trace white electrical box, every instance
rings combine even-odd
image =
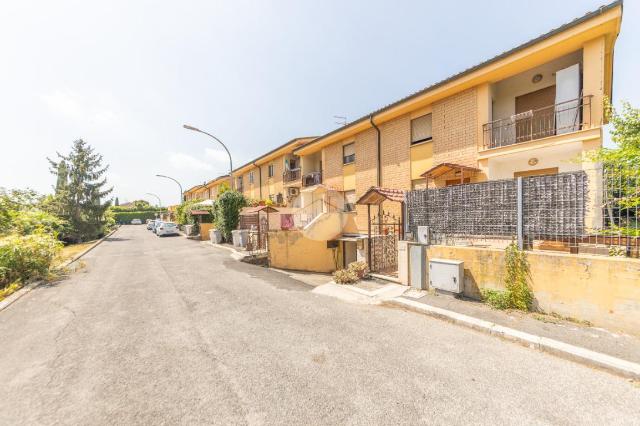
[[[429,264],[429,286],[441,290],[453,293],[462,293],[464,289],[464,270],[463,261],[442,259],[430,259]]]
[[[427,226],[418,226],[417,228],[417,232],[416,239],[418,243],[423,244],[429,244],[429,227]]]

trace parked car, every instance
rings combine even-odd
[[[136,218],[134,219],[132,219],[131,222],[132,225],[138,225],[142,224],[142,221],[140,219]]]
[[[157,230],[159,226],[162,222],[160,219],[155,219],[153,222],[152,232],[156,233]]]
[[[160,237],[168,235],[179,235],[179,232],[177,224],[172,222],[160,222],[160,223],[156,230],[156,234]]]
[[[147,219],[146,223],[146,227],[148,230],[152,230],[154,225],[154,219]]]

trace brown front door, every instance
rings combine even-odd
[[[514,172],[514,178],[521,177],[538,176],[549,175],[553,175],[558,174],[558,167],[553,167],[555,168],[549,168],[533,170],[523,171]]]
[[[516,115],[523,115],[516,119],[516,141],[520,142],[547,137],[555,134],[555,113],[554,109],[556,90],[556,86],[554,85],[515,98],[515,109]],[[533,114],[524,114],[532,110]]]

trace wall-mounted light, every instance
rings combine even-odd
[[[535,74],[532,78],[532,83],[539,83],[542,79],[543,78],[542,74],[538,73],[539,74]]]
[[[538,158],[531,158],[528,160],[528,164],[531,166],[534,166],[538,164]]]

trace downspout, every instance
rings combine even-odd
[[[372,126],[377,132],[377,185],[375,186],[381,187],[381,132],[378,126],[374,122],[373,115],[370,115],[369,120]]]
[[[377,171],[376,177],[377,187],[381,187],[381,133],[379,127],[375,123],[372,114],[369,118],[370,123],[377,133],[377,161],[376,165]],[[367,252],[369,269],[372,265],[372,251],[371,228],[371,205],[367,205],[368,212],[368,248]],[[382,205],[378,204],[378,219],[380,223],[381,221],[380,215],[381,211],[381,206]]]
[[[258,168],[259,172],[259,191],[260,201],[264,200],[263,199],[262,192],[262,179],[261,166],[260,166],[255,162],[253,162],[253,165]]]

